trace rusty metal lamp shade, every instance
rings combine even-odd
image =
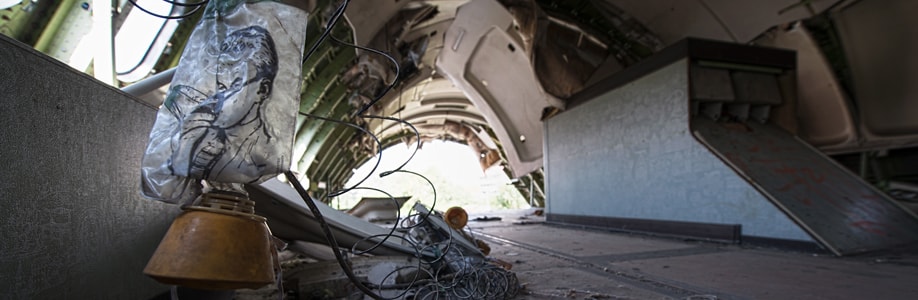
[[[467,225],[468,219],[468,215],[466,211],[462,208],[457,206],[449,208],[444,214],[443,218],[450,227],[454,229],[460,230]]]
[[[199,205],[186,207],[182,213],[175,219],[145,268],[144,273],[161,283],[201,289],[222,290],[262,287],[275,281],[274,262],[274,252],[265,218],[254,214],[254,201],[249,200],[246,195],[229,192],[213,192],[202,195]]]

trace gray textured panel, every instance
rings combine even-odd
[[[142,270],[177,211],[175,207],[143,199],[139,195],[139,163],[156,110],[132,99],[120,92],[5,37],[0,36],[0,85],[3,107],[0,111],[0,151],[4,169],[0,176],[0,197],[4,203],[0,221],[0,299],[147,299],[167,289],[143,275]]]
[[[759,124],[752,122],[746,124],[734,123],[719,123],[703,118],[694,118],[691,125],[698,137],[739,172],[746,176],[777,205],[785,211],[828,248],[839,255],[884,249],[895,246],[918,242],[918,219],[864,181],[816,150],[775,125]]]
[[[734,89],[736,93],[737,102],[756,104],[764,104],[777,105],[782,103],[782,100],[776,75],[772,74],[759,73],[736,71],[732,75]]]
[[[734,92],[729,70],[721,69],[708,68],[696,66],[691,66],[691,91],[692,99],[703,101],[720,101],[727,102],[735,100]]]
[[[682,60],[609,92],[546,121],[546,159],[547,213],[574,215],[665,220],[725,224],[741,224],[744,235],[811,241],[810,237],[757,191],[691,137],[688,125],[688,68],[686,60]]]

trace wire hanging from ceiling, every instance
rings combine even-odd
[[[432,220],[437,198],[435,186],[429,179],[418,173],[404,169],[420,148],[421,140],[419,130],[409,122],[400,118],[364,114],[384,97],[397,84],[401,74],[400,66],[396,59],[389,54],[379,50],[342,41],[331,34],[333,28],[345,11],[349,1],[344,0],[329,19],[326,28],[318,40],[304,56],[304,63],[327,37],[338,44],[362,50],[382,56],[391,62],[395,72],[394,80],[370,101],[351,114],[350,118],[378,119],[398,122],[407,125],[415,135],[417,144],[408,159],[394,169],[381,172],[380,178],[396,174],[406,174],[420,177],[430,186],[433,195],[430,207],[421,212],[411,213],[404,219],[397,212],[397,222],[386,235],[369,236],[355,242],[350,249],[351,255],[364,255],[393,238],[398,239],[413,247],[419,265],[411,268],[417,269],[414,277],[406,284],[384,284],[388,278],[409,267],[398,268],[389,273],[379,283],[363,282],[357,279],[343,255],[328,226],[312,199],[298,181],[294,184],[295,188],[316,216],[322,227],[330,246],[334,249],[339,264],[358,289],[374,299],[395,299],[399,298],[430,299],[444,296],[448,299],[506,299],[516,294],[520,284],[514,274],[482,259],[476,260],[466,256],[458,249],[452,229],[437,227]],[[354,190],[370,190],[382,193],[395,202],[395,197],[381,189],[360,186],[377,170],[382,158],[382,146],[378,137],[356,123],[301,113],[303,115],[325,121],[334,122],[357,129],[373,138],[377,145],[377,160],[372,170],[357,183],[352,186],[327,193],[323,203]],[[392,298],[381,297],[382,291],[402,290]],[[360,243],[371,242],[372,246],[358,250]],[[292,182],[297,179],[291,172],[286,172],[288,180]],[[423,272],[428,275],[427,279],[419,279],[418,275]],[[405,231],[404,235],[394,235],[398,228]],[[377,291],[370,292],[371,287]]]
[[[191,11],[178,15],[164,15],[153,12],[145,8],[137,3],[138,0],[128,0],[134,7],[146,13],[160,18],[167,19],[183,19],[195,14],[200,8],[205,7],[209,0],[206,0],[194,3],[184,3],[176,1],[162,0],[167,3],[174,5],[172,6],[191,7]]]

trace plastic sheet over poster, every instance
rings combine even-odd
[[[229,183],[257,183],[289,169],[295,120],[301,82],[301,61],[305,38],[307,16],[304,11],[272,1],[210,1],[204,16],[190,37],[163,105],[159,110],[142,163],[142,193],[145,197],[171,203],[187,203],[201,193],[201,180]]]

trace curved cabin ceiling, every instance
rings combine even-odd
[[[392,1],[352,0],[343,21],[331,30],[334,36],[390,53],[400,66],[399,83],[366,113],[411,122],[422,140],[445,139],[468,144],[484,168],[501,165],[507,174],[524,182],[521,191],[528,198],[528,184],[535,182],[534,199],[543,204],[541,121],[573,104],[569,100],[583,88],[636,63],[686,36],[795,49],[799,54],[798,101],[799,135],[826,152],[841,153],[912,146],[918,142],[918,130],[912,113],[918,89],[887,80],[886,70],[901,78],[916,78],[918,67],[910,60],[897,64],[894,57],[911,57],[916,41],[913,28],[918,26],[909,13],[918,10],[918,1],[777,0],[607,0],[603,1],[531,0],[398,0]],[[316,194],[340,187],[351,177],[351,170],[373,157],[380,147],[416,142],[415,133],[402,123],[384,119],[353,117],[356,110],[376,97],[397,76],[390,62],[382,57],[328,41],[304,65],[300,113],[355,123],[379,136],[380,143],[350,127],[305,116],[297,117],[293,168]],[[0,10],[0,32],[29,44],[65,62],[72,59],[60,51],[75,48],[85,31],[87,15],[92,8],[75,1],[12,1],[9,8]],[[167,46],[152,55],[157,58],[152,73],[173,68],[196,19],[194,15],[178,25]],[[322,0],[283,1],[310,11],[307,46],[313,44],[340,1]],[[132,8],[128,2],[114,8],[116,32]],[[893,37],[899,44],[874,48],[885,37]],[[162,95],[155,92],[140,96],[151,102],[161,101]]]

